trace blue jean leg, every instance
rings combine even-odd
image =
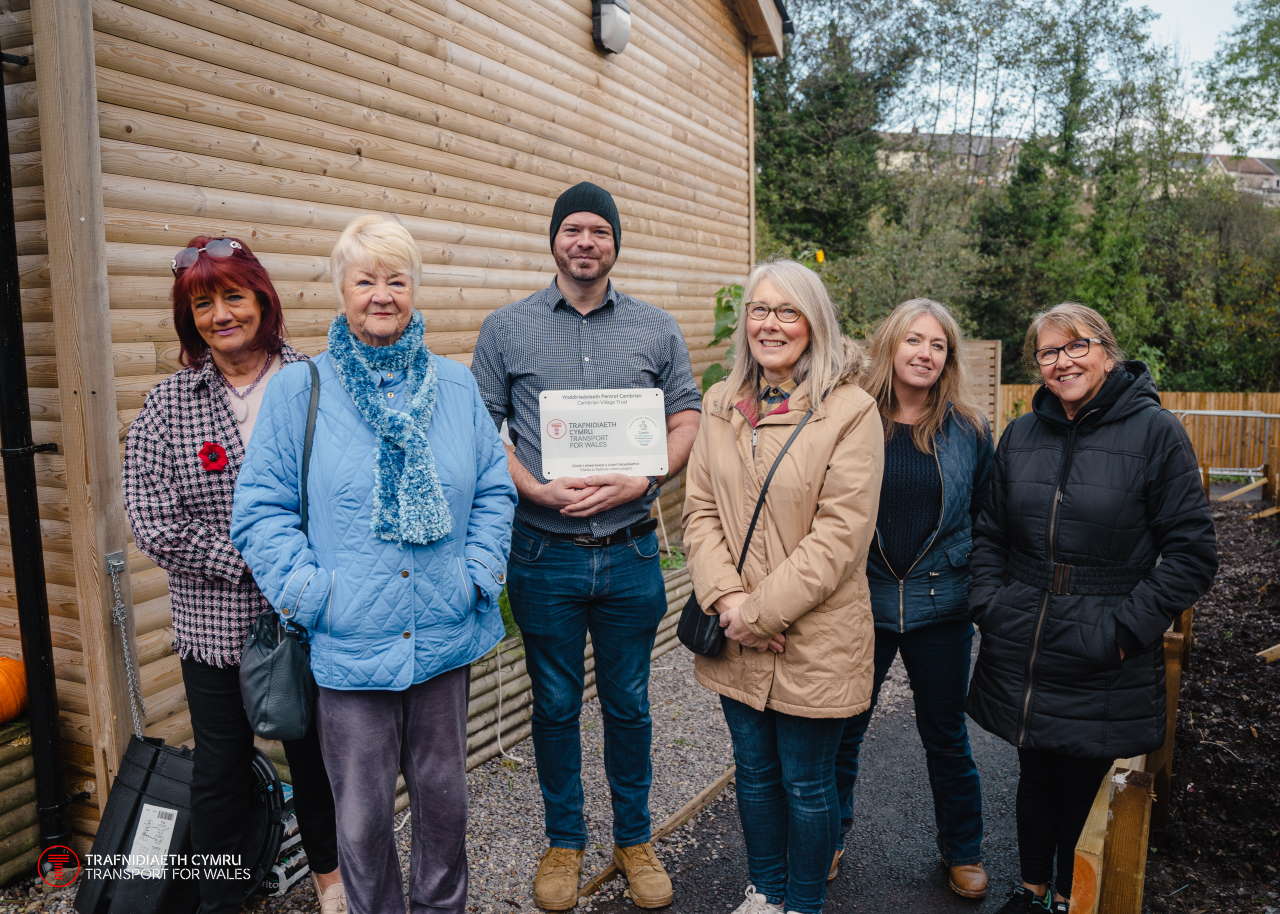
[[[839,827],[839,811],[834,778],[834,758],[846,722],[841,719],[815,719],[798,717],[769,710],[761,712],[722,695],[721,702],[734,747],[738,803],[752,884],[773,903],[781,903],[786,911],[801,914],[820,914],[825,900],[827,870]]]
[[[596,659],[596,675],[604,722],[605,764],[612,797],[615,843],[625,846],[650,840],[651,832],[648,797],[651,780],[651,722],[648,699],[650,656],[658,622],[666,609],[665,589],[657,559],[657,540],[653,534],[610,547],[587,548],[544,535],[516,523],[507,581],[513,614],[522,631],[534,700],[532,727],[548,838],[551,846],[585,848],[587,835],[582,809],[580,717],[584,679],[583,662],[586,632],[591,631]]]
[[[587,619],[595,654],[596,682],[603,720],[604,762],[611,793],[614,843],[623,847],[650,841],[652,835],[648,799],[652,778],[652,724],[648,691],[652,652],[658,624],[666,610],[665,586],[657,556],[658,546],[656,534],[649,534],[631,543],[606,549],[600,579],[607,597],[595,603]]]
[[[876,628],[875,633],[873,687],[870,706],[867,710],[846,720],[836,758],[835,775],[841,821],[836,848],[843,849],[846,836],[854,821],[854,797],[859,768],[860,753],[862,744],[877,703],[881,687],[898,649],[897,634]]]
[[[934,804],[938,848],[944,860],[953,866],[981,861],[982,819],[980,781],[969,743],[964,703],[968,687],[973,629],[967,621],[937,623],[902,634],[877,628],[875,683],[876,695],[896,652],[901,652],[912,690],[918,732],[926,753],[926,762]],[[846,832],[853,822],[853,795],[858,769],[858,755],[870,718],[869,712],[849,720],[836,765],[841,800],[842,832]]]
[[[934,803],[939,849],[943,859],[952,866],[980,862],[983,831],[980,779],[970,748],[964,704],[968,688],[973,630],[968,620],[935,624],[908,633],[899,648],[912,686],[917,727],[926,753],[926,762]]]

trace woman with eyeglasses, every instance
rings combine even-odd
[[[239,684],[240,651],[250,625],[269,606],[229,536],[234,486],[269,382],[283,365],[305,358],[285,343],[281,301],[263,266],[240,239],[197,236],[171,260],[173,317],[184,368],[154,387],[126,436],[124,495],[137,546],[168,572],[172,607],[173,647],[179,656],[195,742],[191,792],[193,853],[244,856],[244,828],[254,804],[253,735],[244,711]],[[292,775],[296,812],[322,914],[346,912],[345,892],[339,875],[334,802],[314,728],[303,740],[283,743]],[[240,911],[250,885],[229,877],[205,879],[199,884],[200,914],[229,914]]]
[[[1022,880],[998,913],[1069,911],[1074,848],[1100,783],[1114,760],[1144,754],[1163,744],[1165,724],[1162,635],[1174,619],[1210,587],[1217,565],[1215,533],[1191,444],[1178,419],[1164,409],[1145,364],[1124,359],[1109,324],[1094,309],[1068,301],[1036,316],[1026,335],[1025,354],[1043,381],[1029,412],[1008,426],[997,447],[990,497],[975,523],[970,605],[982,636],[967,707],[977,723],[1018,748],[1019,772],[1016,816]]]
[[[884,438],[874,400],[856,383],[864,360],[859,346],[841,334],[833,304],[818,275],[798,262],[780,261],[758,265],[746,281],[744,315],[733,335],[738,356],[730,376],[706,392],[702,424],[687,468],[684,538],[694,590],[705,613],[717,614],[727,640],[719,656],[695,658],[697,681],[720,696],[737,764],[737,798],[751,882],[734,914],[820,914],[825,900],[827,871],[841,824],[834,763],[846,719],[867,709],[871,700],[874,638],[866,572],[867,553],[874,533],[884,456]],[[765,479],[775,467],[757,524],[740,564],[745,538]]]

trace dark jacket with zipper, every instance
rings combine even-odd
[[[1163,408],[1145,364],[1125,361],[1110,373],[1098,394],[1068,421],[1059,400],[1043,387],[1033,398],[1033,411],[1008,426],[997,449],[990,497],[975,526],[970,602],[983,636],[969,696],[968,711],[981,726],[1019,747],[1042,749],[1085,758],[1123,758],[1151,751],[1164,741],[1165,699],[1162,635],[1173,619],[1208,590],[1218,566],[1214,529],[1190,441],[1177,418]]]
[[[941,483],[942,497],[937,525],[910,567],[899,569],[891,567],[882,547],[880,529],[886,518],[879,519],[876,541],[869,553],[867,573],[876,628],[904,632],[928,625],[969,618],[969,564],[973,518],[985,496],[993,461],[993,449],[989,430],[978,431],[952,411],[934,441],[934,456]]]

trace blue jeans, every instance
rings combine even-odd
[[[515,523],[508,572],[508,589],[513,615],[522,632],[533,695],[532,731],[549,844],[556,847],[585,848],[587,838],[581,778],[580,716],[584,686],[585,635],[590,632],[594,650],[596,682],[604,726],[604,762],[611,793],[614,843],[626,847],[651,840],[651,826],[648,799],[652,776],[650,749],[652,729],[648,693],[650,662],[657,626],[667,607],[655,533],[610,546],[586,548]]]
[[[750,880],[757,890],[786,911],[801,914],[820,914],[825,900],[827,874],[840,822],[833,763],[846,720],[803,718],[766,709],[762,712],[722,695],[721,703],[734,748],[737,801],[744,834]]]
[[[900,651],[912,688],[917,728],[926,753],[927,769],[934,802],[938,846],[942,857],[950,866],[980,862],[983,826],[980,781],[970,748],[964,706],[969,677],[973,628],[967,620],[934,624],[903,633],[877,628],[875,632],[875,665],[872,704],[867,711],[848,720],[837,759],[836,774],[842,813],[840,847],[854,819],[854,793],[859,767],[859,752],[882,684],[895,655]]]

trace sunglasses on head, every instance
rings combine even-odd
[[[221,259],[230,257],[237,251],[243,250],[243,245],[234,239],[226,238],[211,239],[204,247],[187,247],[177,252],[171,261],[171,269],[175,277],[179,271],[193,266],[202,252],[211,257]]]

